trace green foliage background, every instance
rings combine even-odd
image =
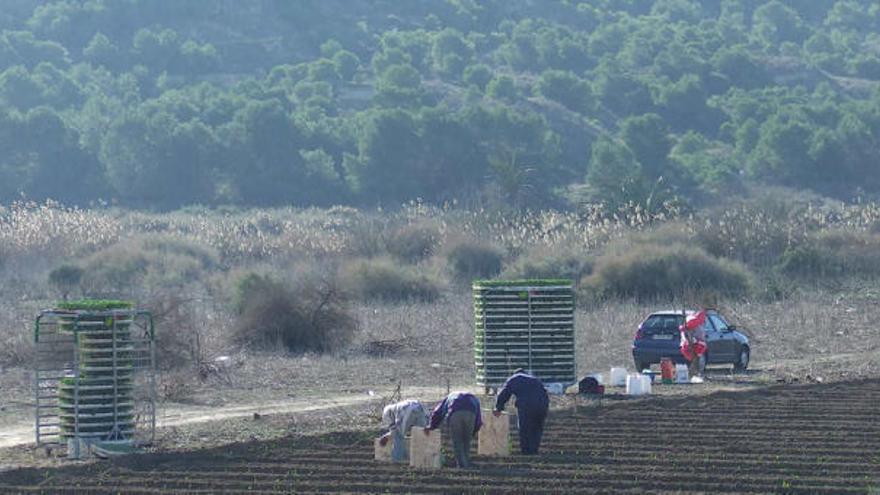
[[[804,188],[844,200],[878,196],[880,149],[880,5],[871,0],[443,0],[248,0],[244,1],[148,0],[5,0],[0,23],[0,203],[23,197],[84,205],[105,201],[136,208],[174,209],[188,204],[265,206],[396,205],[411,199],[538,207],[570,202],[640,203],[649,207],[673,200],[698,202],[731,195],[752,182]]]

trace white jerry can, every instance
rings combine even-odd
[[[675,371],[675,383],[680,384],[689,383],[689,377],[688,366],[684,364],[676,364]]]
[[[618,367],[613,367],[610,371],[610,376],[609,380],[611,386],[620,387],[625,386],[626,382],[627,374],[628,373],[626,368]]]

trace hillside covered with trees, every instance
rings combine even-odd
[[[181,0],[4,0],[0,24],[0,204],[23,198],[87,205],[105,201],[133,208],[173,209],[190,204],[260,206],[395,205],[418,197],[429,203],[498,201],[533,208],[582,202],[627,203],[701,202],[734,194],[755,183],[801,188],[843,200],[880,197],[880,4],[870,0],[369,0]]]

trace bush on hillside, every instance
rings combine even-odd
[[[347,291],[365,301],[409,301],[413,300],[429,302],[439,298],[441,291],[441,284],[434,280],[410,267],[401,266],[388,259],[366,259],[354,261],[343,267],[341,277],[342,285]]]
[[[330,352],[340,349],[350,341],[357,327],[357,323],[349,308],[347,299],[334,281],[312,277],[306,278],[293,287],[264,275],[246,274],[235,282],[236,303],[238,307],[238,315],[232,337],[233,342],[255,349],[264,350],[285,349],[292,352]]]
[[[573,252],[568,252],[549,254],[539,251],[533,251],[520,257],[503,271],[501,275],[503,279],[562,279],[579,280],[591,272],[593,265],[593,259],[584,254]]]
[[[270,293],[284,290],[283,284],[266,274],[249,271],[238,274],[233,283],[232,292],[232,298],[233,306],[238,314],[242,314],[253,301],[264,298]]]
[[[154,317],[154,323],[157,329],[156,336],[156,364],[159,369],[168,370],[188,366],[197,367],[203,360],[207,359],[207,346],[204,321],[199,314],[199,309],[188,296],[172,290],[149,294],[139,305],[150,310]]]
[[[84,271],[81,267],[73,264],[62,264],[51,271],[48,276],[49,283],[57,288],[63,294],[65,299],[69,294],[80,286]]]
[[[389,228],[387,217],[371,215],[367,216],[353,215],[350,219],[351,225],[349,233],[348,251],[355,256],[372,257],[381,255],[386,249]]]
[[[812,245],[800,245],[802,246],[792,247],[788,249],[782,254],[776,267],[778,271],[784,275],[791,277],[804,278],[815,278],[828,277],[838,274],[839,267],[837,265],[835,260],[816,246]]]
[[[492,278],[498,275],[502,269],[504,256],[501,250],[493,246],[479,243],[464,241],[453,246],[446,254],[448,265],[453,275],[457,280],[469,282],[475,279],[485,279]]]
[[[682,246],[646,246],[635,248],[623,254],[604,255],[597,260],[593,273],[582,280],[582,289],[586,295],[602,298],[625,297],[643,300],[660,299],[669,299],[689,293],[707,293],[734,296],[745,295],[750,289],[750,274],[742,264],[724,259],[715,258],[698,248]]]
[[[818,281],[831,278],[862,278],[880,275],[880,235],[865,233],[837,231],[827,231],[811,237],[797,246],[790,247],[780,257],[776,267],[781,274],[803,280],[814,280]]]
[[[218,257],[213,250],[180,238],[164,235],[146,235],[118,242],[87,257],[82,264],[82,284],[86,290],[104,293],[132,290],[136,287],[180,287],[199,279],[209,270],[216,266]]]
[[[433,255],[440,236],[436,228],[424,225],[412,224],[403,227],[395,231],[386,242],[386,247],[389,253],[396,258],[402,261],[410,263],[416,263]]]

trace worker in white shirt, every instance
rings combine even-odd
[[[383,411],[383,423],[388,425],[388,431],[381,437],[380,442],[383,446],[392,439],[392,462],[407,462],[409,455],[407,443],[405,438],[413,426],[419,426],[423,427],[427,425],[427,414],[422,404],[417,400],[406,400],[386,406]]]

